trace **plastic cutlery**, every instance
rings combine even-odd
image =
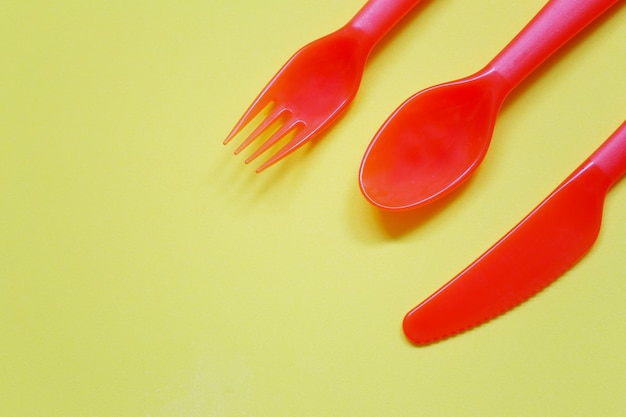
[[[606,194],[615,183],[626,174],[626,120],[620,127],[582,164],[526,217],[501,239],[463,271],[407,314],[403,323],[403,329],[408,339],[417,344],[427,344],[457,334],[487,321],[509,310],[536,294],[563,274],[585,255],[595,242],[599,233]]]
[[[579,31],[619,0],[550,0],[524,29],[486,66],[474,75],[459,80],[438,85],[421,91],[404,102],[386,121],[375,136],[366,151],[360,167],[359,182],[363,194],[374,206],[389,210],[402,210],[424,205],[448,193],[467,179],[483,160],[489,146],[498,112],[506,96],[531,72]]]
[[[370,0],[363,7],[346,25],[334,32],[307,45],[295,53],[270,81],[253,102],[224,141],[226,145],[264,109],[273,104],[268,115],[235,151],[235,155],[241,152],[271,126],[277,123],[281,126],[244,161],[249,163],[283,139],[293,134],[289,141],[255,171],[259,172],[282,159],[308,141],[317,137],[344,112],[357,93],[366,61],[372,49],[404,15],[417,4],[420,0]]]

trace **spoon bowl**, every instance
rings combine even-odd
[[[577,33],[619,0],[550,0],[518,35],[484,68],[472,76],[426,89],[410,98],[394,112],[377,133],[367,149],[360,168],[359,181],[364,196],[376,207],[391,210],[402,210],[421,206],[443,196],[458,186],[471,175],[482,161],[489,146],[497,115],[504,99],[518,84],[546,59]]]
[[[360,168],[359,181],[363,195],[374,205],[382,209],[395,210],[409,209],[428,203],[445,195],[471,175],[483,159],[489,146],[497,115],[507,92],[506,81],[494,71],[484,70],[472,76],[426,89],[416,94],[403,103],[387,120],[370,143]]]

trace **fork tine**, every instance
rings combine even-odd
[[[266,107],[271,103],[271,99],[266,96],[267,88],[259,94],[259,95],[242,116],[228,135],[222,144],[226,145],[251,121]]]
[[[247,158],[245,161],[246,164],[250,163],[278,141],[284,137],[290,132],[297,127],[297,125],[302,123],[295,120],[290,122],[286,123],[278,130]]]
[[[283,107],[275,107],[270,113],[244,141],[244,142],[240,144],[234,152],[237,155],[242,151],[261,134],[269,127],[274,123],[280,119],[288,110]]]
[[[315,135],[315,130],[308,129],[299,131],[294,138],[293,138],[286,144],[277,152],[265,162],[256,169],[257,174],[258,173],[264,170],[282,159],[296,150],[304,144],[309,139]]]

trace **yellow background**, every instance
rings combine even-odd
[[[607,198],[602,234],[591,252],[559,281],[518,309],[461,336],[420,349],[405,342],[400,326],[403,315],[484,251],[534,207],[622,122],[626,115],[626,8],[623,1],[574,39],[518,87],[503,106],[487,158],[467,186],[433,206],[402,214],[380,214],[360,196],[356,176],[362,153],[382,121],[408,96],[431,85],[468,75],[485,65],[543,5],[545,0],[425,0],[371,55],[357,99],[345,117],[323,138],[259,175],[220,143],[253,98],[285,60],[302,45],[343,25],[364,4],[362,0],[284,1],[67,0],[62,2],[6,1],[0,7],[0,413],[6,417],[170,416],[340,417],[423,416],[622,416],[626,407],[625,319],[626,315],[626,181],[617,184]]]

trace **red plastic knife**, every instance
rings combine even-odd
[[[511,309],[537,293],[554,281],[584,256],[594,243],[599,233],[605,197],[610,188],[626,173],[626,120],[620,127],[579,167],[527,216],[502,238],[463,271],[407,314],[403,322],[404,333],[411,342],[420,345],[428,344],[457,334],[481,324]]]

